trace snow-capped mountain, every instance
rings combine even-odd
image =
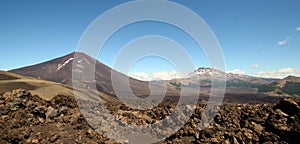
[[[224,72],[213,68],[209,68],[201,67],[199,68],[188,75],[190,79],[197,76],[200,80],[221,80],[226,78],[227,81],[232,80],[236,80],[252,82],[256,83],[265,84],[272,82],[272,81],[276,79],[272,79],[264,78],[249,76],[250,75],[237,74]]]
[[[243,75],[238,74],[228,73],[212,68],[209,68],[201,67],[199,68],[188,75],[191,79],[193,77],[198,76],[200,80],[211,79],[220,79],[220,78],[229,80],[233,79],[248,80],[252,77],[251,76]]]
[[[277,80],[278,79],[272,79],[256,77],[246,75],[229,73],[224,72],[216,69],[210,68],[201,67],[196,70],[190,73],[189,73],[187,78],[170,80],[170,83],[176,86],[180,85],[192,87],[200,87],[198,86],[206,87],[210,87],[212,83],[213,80],[215,83],[224,84],[223,82],[226,81],[226,87],[249,87],[256,88],[260,86],[260,85],[269,84]]]

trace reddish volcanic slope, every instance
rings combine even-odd
[[[68,85],[72,85],[72,67],[74,63],[76,66],[75,71],[79,73],[82,72],[86,72],[91,69],[95,68],[95,73],[96,86],[98,90],[107,94],[114,94],[114,93],[111,81],[111,76],[112,72],[117,75],[121,79],[127,79],[127,76],[114,70],[91,57],[83,53],[73,52],[73,53],[49,61],[34,65],[12,70],[10,72],[33,77],[41,79],[48,80]],[[129,78],[131,90],[138,96],[146,96],[150,94],[149,87],[149,83],[135,79]],[[177,90],[168,84],[167,94],[173,95],[173,94],[177,93]],[[92,83],[88,81],[82,82],[88,85]],[[76,61],[74,61],[74,56],[76,56]]]

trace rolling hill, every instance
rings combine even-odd
[[[29,77],[27,76],[23,76],[8,72],[2,71],[0,71],[0,93],[2,93],[10,91],[17,89],[24,89],[28,90],[34,95],[38,95],[47,100],[49,100],[53,97],[57,95],[73,95],[73,92],[71,88],[61,84],[53,82],[43,80]]]
[[[74,93],[76,93],[76,98],[82,99],[85,100],[91,100],[96,99],[94,100],[99,100],[99,96],[101,101],[105,103],[108,102],[115,102],[115,99],[114,99],[107,95],[103,93],[99,92],[91,93],[91,91],[88,91],[84,89],[73,90],[72,87],[58,83],[30,77],[28,76],[24,76],[4,71],[0,71],[0,94],[1,94],[15,90],[20,89],[28,90],[32,95],[36,95],[48,101],[52,99],[53,97],[58,96],[74,96]]]

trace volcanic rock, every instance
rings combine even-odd
[[[14,90],[0,95],[0,126],[2,130],[0,133],[0,143],[102,143],[129,142],[128,139],[123,139],[117,130],[122,126],[132,125],[145,126],[149,124],[155,125],[152,131],[160,137],[170,134],[166,139],[157,143],[298,143],[300,140],[300,125],[299,108],[300,100],[289,98],[282,99],[278,104],[235,105],[223,104],[220,109],[209,126],[204,129],[200,129],[202,121],[202,115],[206,107],[206,104],[198,104],[190,118],[182,127],[178,127],[184,120],[182,115],[186,112],[194,109],[190,106],[185,106],[183,112],[173,111],[177,103],[164,101],[153,109],[144,110],[140,110],[129,108],[122,104],[115,102],[103,104],[87,101],[76,101],[84,105],[84,109],[79,109],[74,97],[66,96],[55,96],[52,100],[47,101],[37,96],[32,96],[27,90]],[[156,123],[166,118],[172,128],[164,128]],[[114,118],[118,119],[119,123],[107,123]],[[174,117],[167,116],[173,112],[178,115]],[[105,108],[111,113],[103,113]],[[84,117],[83,113],[89,113],[88,117]],[[116,133],[108,133],[112,130],[116,130]],[[177,128],[179,129],[172,134],[172,131]],[[126,131],[122,133],[132,133],[132,131]]]

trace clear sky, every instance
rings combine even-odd
[[[189,8],[194,11],[205,20],[215,34],[221,46],[225,60],[226,70],[237,73],[268,77],[283,77],[291,74],[300,76],[300,65],[299,61],[300,51],[300,0],[253,0],[249,1],[235,0],[228,0],[224,1],[214,0],[205,1],[193,0],[181,0],[175,1]],[[3,0],[0,3],[0,45],[1,49],[0,70],[8,70],[38,63],[71,53],[76,50],[76,47],[82,35],[92,21],[106,11],[127,1],[71,0],[46,0],[42,1],[36,0],[17,1]],[[99,60],[105,64],[112,66],[114,57],[124,45],[135,38],[147,35],[161,35],[169,38],[181,44],[191,56],[198,67],[209,67],[207,60],[201,49],[194,43],[193,39],[176,27],[167,24],[156,22],[147,21],[129,25],[121,29],[110,38],[100,54]],[[149,73],[166,76],[174,74],[174,68],[167,62],[161,59],[153,57],[149,57],[136,63],[132,70],[132,75],[137,77]]]

